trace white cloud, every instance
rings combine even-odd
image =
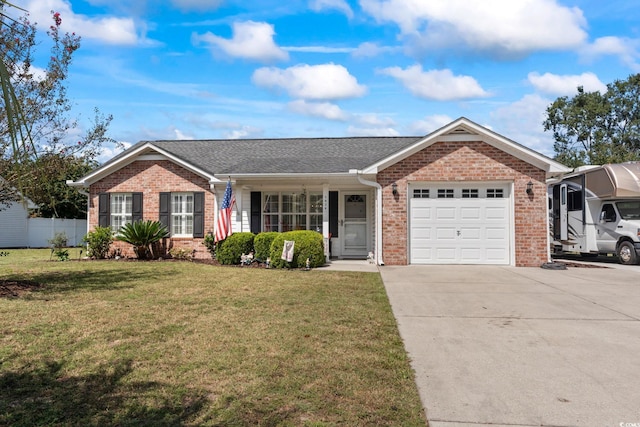
[[[640,39],[635,39],[623,38],[612,36],[608,36],[595,39],[593,43],[585,45],[580,52],[583,58],[588,60],[592,60],[602,56],[617,56],[623,64],[627,66],[635,72],[640,72]]]
[[[93,39],[107,44],[118,45],[147,45],[158,44],[144,37],[144,25],[137,25],[131,17],[123,17],[107,16],[96,18],[74,13],[69,1],[63,0],[31,0],[25,7],[29,12],[33,21],[37,21],[40,25],[48,27],[52,22],[51,11],[59,12],[62,20],[61,28],[63,31],[74,32],[84,39]]]
[[[367,87],[358,84],[357,79],[349,73],[345,67],[331,63],[314,66],[303,64],[283,69],[272,67],[265,67],[258,69],[253,73],[252,80],[257,86],[285,90],[292,98],[312,100],[331,100],[358,97],[364,95]]]
[[[222,4],[223,0],[171,0],[171,3],[176,7],[184,11],[210,11],[216,9]]]
[[[245,139],[258,137],[262,135],[262,130],[251,126],[246,126],[239,125],[236,129],[232,129],[228,131],[222,132],[222,137],[226,139]]]
[[[109,160],[132,146],[133,144],[129,142],[125,141],[119,141],[115,144],[111,144],[108,146],[103,146],[101,153],[96,159],[99,163],[103,163]]]
[[[422,65],[416,65],[403,69],[396,67],[391,67],[380,70],[381,73],[394,77],[398,80],[414,95],[423,98],[441,101],[457,100],[490,96],[490,94],[483,89],[473,77],[467,76],[455,76],[450,69],[422,71]]]
[[[194,41],[203,41],[215,49],[219,49],[228,55],[233,57],[262,62],[268,62],[284,60],[288,60],[288,53],[276,45],[273,39],[275,33],[273,25],[263,22],[246,21],[233,23],[233,37],[230,39],[226,39],[209,32],[202,35],[194,35]]]
[[[297,100],[289,103],[288,106],[289,110],[299,114],[324,118],[330,120],[344,121],[348,119],[349,115],[338,106],[328,102],[317,103],[319,102],[310,102],[303,100]]]
[[[570,49],[580,46],[587,37],[585,30],[586,21],[580,8],[562,6],[555,0],[488,0],[480,1],[458,0],[361,0],[362,9],[381,22],[391,22],[398,25],[403,36],[426,49],[463,47],[497,56],[518,56],[539,50],[555,50]]]
[[[399,136],[398,131],[393,128],[389,127],[380,127],[366,128],[353,126],[349,126],[347,130],[347,134],[351,136]]]
[[[586,72],[580,75],[558,75],[550,73],[546,73],[542,75],[536,72],[533,72],[528,75],[529,82],[539,91],[547,94],[559,96],[566,95],[571,95],[577,93],[577,86],[583,86],[586,92],[599,91],[603,93],[607,90],[606,84],[605,86],[594,73]]]
[[[379,46],[378,44],[370,42],[364,42],[359,45],[352,53],[353,57],[364,58],[373,57],[389,53],[394,53],[400,50],[400,47],[386,46]]]
[[[543,123],[546,118],[546,108],[551,104],[551,100],[536,94],[528,94],[519,100],[503,107],[499,108],[490,114],[497,132],[521,144],[548,156],[553,157],[553,135],[548,132],[544,132]]]
[[[428,116],[421,120],[413,122],[410,126],[411,132],[416,134],[425,135],[429,134],[438,129],[452,122],[453,120],[452,118],[446,115],[432,115]]]
[[[188,135],[184,133],[180,130],[176,128],[173,129],[175,135],[175,139],[180,140],[194,140],[195,138],[194,136]]]
[[[356,120],[359,125],[370,127],[381,128],[389,128],[396,125],[396,122],[390,117],[381,116],[381,115],[373,113],[367,113],[363,114],[359,114],[355,116]]]
[[[352,19],[354,14],[351,8],[345,0],[312,0],[309,5],[311,9],[317,12],[324,10],[337,10],[345,14],[348,18]]]
[[[286,51],[293,52],[318,53],[326,53],[330,54],[337,53],[351,53],[356,49],[349,47],[341,47],[319,46],[283,46],[282,49]]]

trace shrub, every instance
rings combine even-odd
[[[84,236],[83,241],[87,246],[87,255],[92,258],[101,259],[106,258],[109,253],[109,248],[114,239],[113,233],[110,227],[96,227],[95,229]]]
[[[142,220],[127,224],[121,228],[119,233],[116,238],[121,241],[134,245],[134,251],[138,259],[148,259],[156,256],[155,251],[152,251],[152,247],[164,238],[169,237],[169,233],[166,227],[158,221]]]
[[[171,248],[169,251],[170,256],[175,259],[180,260],[192,261],[193,259],[193,251],[185,248]]]
[[[271,256],[270,251],[271,245],[273,241],[280,233],[276,232],[263,232],[256,235],[254,240],[255,258],[261,262],[265,262],[267,258]]]
[[[240,264],[242,253],[247,254],[253,250],[254,234],[249,232],[240,232],[238,233],[234,233],[221,242],[218,243],[216,250],[216,258],[220,264],[227,265]]]
[[[216,250],[216,246],[215,238],[212,232],[209,232],[205,237],[203,241],[203,243],[207,249],[210,254],[212,258],[215,258]]]
[[[272,267],[277,268],[289,267],[296,268],[304,268],[306,265],[306,260],[310,259],[310,267],[319,267],[325,265],[325,259],[322,234],[314,231],[303,231],[293,231],[279,234],[273,241],[270,249],[271,263]],[[295,241],[293,261],[289,263],[281,258],[285,240]]]
[[[48,242],[53,248],[58,249],[64,248],[68,246],[68,240],[67,236],[65,232],[57,232],[59,233],[55,233],[54,238],[49,240],[48,241]]]

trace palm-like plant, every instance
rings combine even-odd
[[[126,224],[121,228],[116,238],[121,241],[131,244],[138,259],[148,259],[153,257],[152,245],[169,236],[167,228],[158,221],[145,220],[141,220]]]

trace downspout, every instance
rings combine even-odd
[[[359,182],[364,185],[376,188],[376,211],[375,232],[376,238],[375,249],[376,264],[381,266],[384,265],[382,243],[382,186],[377,182],[364,179],[361,175],[361,171],[357,170],[352,170],[351,173],[355,173]]]

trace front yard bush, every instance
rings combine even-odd
[[[263,232],[256,235],[254,240],[255,258],[263,262],[265,262],[267,258],[271,256],[270,253],[271,245],[273,241],[280,233],[276,232]]]
[[[109,252],[110,245],[112,244],[114,238],[112,230],[108,227],[96,227],[95,229],[84,236],[83,240],[87,245],[87,255],[92,258],[101,259],[106,258]]]
[[[216,250],[216,258],[220,264],[227,265],[234,265],[240,263],[242,254],[247,254],[254,250],[254,234],[249,232],[240,232],[238,233],[234,233],[221,242],[218,243]]]
[[[298,268],[304,268],[306,265],[306,260],[310,259],[310,267],[319,267],[325,265],[325,260],[322,235],[319,232],[302,230],[300,231],[292,231],[284,233],[279,233],[272,242],[270,251],[271,265],[275,268],[283,268],[287,267]],[[289,263],[281,258],[285,240],[295,241],[293,262]]]
[[[121,241],[131,244],[138,259],[144,260],[157,257],[153,250],[153,246],[165,238],[169,237],[169,233],[166,227],[158,221],[146,220],[140,220],[132,223],[128,223],[123,226],[116,238]]]

